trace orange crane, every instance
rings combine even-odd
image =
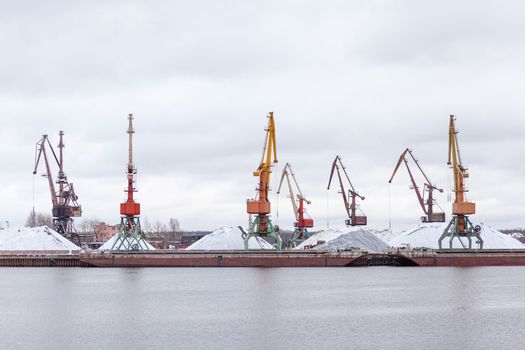
[[[309,238],[309,234],[307,228],[313,228],[313,220],[310,218],[304,218],[305,214],[308,215],[304,207],[304,203],[311,204],[311,202],[304,197],[293,172],[290,164],[287,162],[283,169],[277,194],[280,194],[280,191],[285,178],[288,186],[290,197],[295,218],[294,228],[294,232],[288,243],[288,248],[293,248]],[[298,192],[297,196],[295,196],[290,176],[292,179]]]
[[[140,204],[134,200],[133,192],[137,192],[135,186],[137,170],[133,162],[133,135],[135,132],[133,126],[133,114],[128,114],[128,153],[127,176],[127,187],[125,191],[127,194],[127,201],[120,204],[120,212],[121,218],[120,231],[110,250],[130,251],[149,250],[149,247],[145,239],[140,223]]]
[[[393,179],[402,163],[403,161],[405,165],[410,178],[412,188],[415,192],[419,203],[425,215],[426,216],[421,217],[422,222],[445,222],[445,213],[441,212],[434,212],[434,206],[435,202],[433,194],[433,190],[438,190],[441,194],[444,190],[433,185],[414,156],[411,150],[408,147],[401,155],[391,176],[389,183],[392,183]],[[415,180],[413,173],[409,165],[409,160],[411,158],[426,181],[423,185],[423,194],[421,191]],[[425,199],[425,195],[428,191],[428,198]],[[409,154],[410,158],[407,157]]]
[[[357,193],[348,176],[346,169],[342,163],[341,158],[337,155],[334,160],[332,166],[328,186],[327,188],[329,191],[334,172],[337,172],[340,188],[340,192],[342,195],[346,212],[348,217],[345,221],[345,225],[350,226],[367,225],[367,218],[364,214],[360,216],[356,214],[357,212],[357,206],[356,199],[359,198],[364,201],[365,197]],[[350,187],[346,193],[341,173],[342,171],[345,176]],[[351,203],[349,203],[348,198],[351,198]]]
[[[268,125],[265,130],[266,132],[263,150],[262,158],[257,170],[253,172],[253,176],[258,177],[259,182],[255,199],[247,200],[247,213],[251,215],[255,215],[255,220],[251,223],[248,234],[243,232],[244,247],[247,251],[249,244],[249,240],[254,237],[271,237],[275,239],[274,247],[279,250],[282,248],[282,240],[278,232],[278,226],[273,226],[269,215],[271,211],[271,206],[268,197],[268,193],[270,189],[270,181],[271,167],[277,162],[276,137],[275,126],[273,112],[270,112],[268,116]]]
[[[455,126],[455,119],[454,115],[450,115],[449,132],[448,165],[451,166],[453,173],[455,198],[452,210],[452,218],[450,222],[439,239],[438,242],[440,250],[442,247],[442,242],[445,237],[450,237],[449,242],[449,248],[453,248],[453,239],[457,237],[464,248],[466,247],[461,240],[462,236],[468,239],[468,248],[472,249],[472,237],[477,238],[480,249],[483,249],[483,241],[480,235],[481,228],[478,224],[475,228],[470,220],[468,215],[475,214],[476,210],[475,203],[467,201],[466,196],[467,188],[466,190],[464,180],[470,176],[467,168],[462,163],[457,136],[458,133]]]
[[[64,171],[64,164],[63,149],[65,146],[63,140],[64,132],[59,130],[59,143],[58,145],[59,153],[58,157],[52,146],[47,135],[43,135],[36,145],[35,164],[33,174],[36,174],[41,159],[44,160],[46,171],[43,176],[47,177],[50,190],[52,203],[53,229],[76,244],[80,246],[80,241],[78,233],[74,225],[73,217],[81,217],[82,213],[82,207],[77,203],[78,197],[75,192],[73,183],[69,183]],[[55,190],[53,179],[46,149],[48,147],[59,169],[56,184],[58,184],[58,190]]]

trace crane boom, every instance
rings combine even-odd
[[[266,215],[271,212],[271,207],[268,199],[268,195],[270,183],[271,168],[274,163],[277,163],[275,133],[275,128],[273,112],[270,112],[268,118],[268,125],[265,131],[266,131],[262,158],[257,170],[253,171],[253,176],[259,177],[259,185],[257,191],[257,195],[258,199],[255,199],[248,202],[247,210],[249,214]],[[266,230],[266,224],[261,223],[261,230]]]
[[[133,126],[133,121],[134,119],[133,114],[128,114],[128,128],[127,132],[128,136],[128,152],[127,175],[127,187],[125,191],[127,194],[127,201],[120,204],[120,211],[121,215],[130,217],[131,218],[140,215],[141,210],[140,203],[135,202],[133,195],[137,190],[135,187],[135,179],[137,172],[137,170],[133,162],[133,135],[135,132]],[[127,220],[127,224],[134,224],[135,220]],[[129,229],[131,232],[132,228]]]
[[[53,205],[54,206],[58,205],[58,202],[50,167],[45,148],[46,140],[50,147],[52,151],[52,149],[48,139],[48,135],[43,135],[42,139],[37,142],[36,147],[35,160],[35,164],[33,172],[33,175],[37,174],[38,167],[42,154],[44,160],[46,171],[45,177],[47,177],[51,196],[51,200]]]
[[[419,203],[425,215],[421,218],[423,222],[445,222],[445,214],[440,212],[435,213],[433,209],[434,203],[433,191],[436,190],[442,193],[443,189],[439,188],[432,184],[432,183],[411,151],[408,147],[402,153],[396,165],[389,181],[391,184],[398,170],[402,163],[405,164],[411,183]],[[423,176],[426,182],[423,185],[423,192],[417,184],[413,173],[409,165],[409,160],[410,158],[415,163],[419,171]],[[425,201],[425,192],[428,191],[428,199]],[[407,157],[407,153],[409,157]]]
[[[453,171],[454,183],[455,200],[453,204],[453,214],[466,215],[475,214],[475,203],[467,202],[465,193],[469,191],[465,187],[464,179],[469,177],[468,169],[462,164],[459,146],[457,139],[457,133],[455,126],[455,119],[453,115],[450,116],[449,133],[449,147],[448,160],[447,164],[452,167]]]
[[[344,202],[345,210],[349,219],[345,221],[346,225],[354,226],[359,225],[367,225],[367,218],[365,215],[361,216],[356,215],[357,206],[356,202],[356,198],[365,199],[365,197],[357,193],[354,187],[342,162],[341,158],[337,155],[333,161],[328,184],[327,189],[329,191],[333,176],[336,171],[340,187],[340,191]],[[340,172],[343,172],[348,183],[350,188],[348,190],[348,197],[344,185],[342,177]],[[350,204],[348,198],[349,197],[352,199]]]
[[[280,194],[280,191],[285,178],[286,178],[293,209],[296,220],[296,226],[302,227],[305,221],[310,219],[304,219],[303,214],[305,213],[304,206],[304,202],[311,205],[311,201],[305,198],[302,192],[296,179],[290,164],[286,163],[285,167],[283,169],[279,186],[277,194]],[[294,193],[292,183],[290,180],[290,175],[297,190],[298,194],[296,196]],[[305,226],[308,227],[313,227],[313,220],[311,223],[312,226]],[[309,221],[306,225],[310,225]]]
[[[286,163],[284,168],[283,169],[279,185],[277,192],[277,194],[280,194],[280,192],[284,179],[286,178],[287,183],[289,191],[289,194],[291,201],[294,213],[295,219],[299,220],[297,204],[295,200],[295,196],[293,190],[290,179],[289,172],[291,173],[292,171],[289,163]]]
[[[252,174],[257,177],[262,173],[265,175],[265,182],[269,187],[270,181],[271,167],[273,164],[278,162],[277,157],[276,144],[275,125],[274,121],[273,112],[270,112],[268,118],[269,119],[267,128],[264,130],[266,131],[264,144],[262,156],[260,164],[256,171]]]

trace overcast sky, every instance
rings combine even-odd
[[[403,168],[389,189],[387,181],[403,148],[411,147],[431,179],[446,190],[436,198],[449,217],[451,203],[446,199],[451,187],[450,170],[446,167],[449,114],[456,114],[462,156],[471,173],[469,199],[477,203],[478,213],[470,219],[500,228],[525,227],[525,162],[524,63],[525,5],[517,1],[262,1],[13,1],[0,3],[0,134],[1,184],[0,219],[22,226],[34,203],[37,211],[50,212],[51,204],[46,179],[32,174],[36,141],[45,133],[56,146],[60,129],[65,131],[65,169],[70,181],[74,183],[85,218],[97,218],[111,224],[119,222],[119,204],[125,197],[125,167],[127,159],[126,114],[135,114],[135,162],[138,169],[138,199],[149,222],[177,217],[184,229],[211,229],[226,225],[247,225],[245,201],[254,195],[257,181],[251,174],[258,167],[268,112],[275,111],[279,165],[274,170],[273,189],[285,163],[291,162],[304,194],[313,202],[308,208],[318,228],[326,227],[328,214],[331,226],[341,226],[344,221],[343,205],[337,190],[326,191],[331,162],[337,153],[343,158],[356,189],[367,198],[360,204],[373,228],[388,227],[390,201],[392,226],[397,230],[416,224],[422,214]],[[293,227],[290,201],[284,194],[277,199],[273,190],[273,220],[286,228]]]

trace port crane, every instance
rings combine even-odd
[[[411,150],[407,147],[402,153],[390,178],[389,183],[392,183],[393,179],[402,163],[404,163],[406,167],[411,183],[411,187],[416,194],[419,203],[425,215],[421,217],[422,222],[445,222],[445,212],[435,212],[434,209],[435,201],[433,193],[435,189],[442,194],[443,190],[444,189],[434,186],[423,170],[417,159],[414,156]],[[410,167],[409,163],[409,159],[412,159],[420,173],[422,174],[426,182],[423,185],[423,190],[421,191],[415,180],[413,172]],[[424,198],[426,193],[428,193],[428,197]]]
[[[309,233],[307,228],[313,228],[313,219],[309,218],[305,218],[305,214],[307,215],[304,204],[311,204],[311,202],[305,198],[300,188],[293,172],[290,164],[286,163],[283,169],[277,193],[280,194],[281,188],[284,181],[286,179],[295,219],[294,227],[295,227],[292,237],[288,240],[288,248],[293,248],[309,238]],[[295,196],[292,181],[298,193]]]
[[[144,234],[141,228],[140,221],[140,204],[134,200],[134,193],[138,191],[135,186],[137,170],[133,162],[133,135],[135,132],[133,126],[133,114],[128,114],[128,162],[126,171],[127,177],[127,187],[125,191],[127,194],[127,201],[120,204],[120,216],[121,214],[120,231],[110,250],[129,251],[140,251],[149,250],[149,246],[145,240]]]
[[[78,197],[75,192],[73,183],[69,182],[64,171],[64,163],[63,150],[65,146],[63,140],[64,132],[59,130],[58,157],[47,135],[43,135],[36,145],[35,160],[33,175],[36,174],[41,160],[43,159],[45,166],[45,172],[43,176],[47,178],[51,195],[53,224],[53,229],[74,243],[80,246],[80,241],[78,233],[75,227],[73,217],[81,217],[82,213],[82,207],[77,203]],[[55,184],[51,173],[50,160],[48,156],[55,161],[59,169],[56,182],[58,186],[58,190],[55,189]],[[46,148],[50,150],[50,155],[47,154]]]
[[[452,168],[454,183],[455,198],[452,209],[452,219],[445,229],[438,241],[439,248],[442,249],[442,242],[446,237],[450,237],[449,242],[449,248],[453,248],[453,239],[457,237],[464,248],[466,248],[461,239],[464,237],[468,239],[468,248],[472,249],[472,237],[477,238],[477,243],[482,250],[483,246],[483,241],[480,235],[481,227],[478,225],[474,227],[468,216],[476,213],[476,207],[474,202],[469,202],[466,197],[465,179],[469,177],[469,172],[462,162],[457,136],[458,132],[455,126],[455,116],[450,114],[449,131],[448,160],[447,164]]]
[[[262,156],[261,161],[257,169],[253,172],[253,176],[258,177],[259,181],[255,198],[247,201],[247,213],[251,215],[255,215],[255,218],[251,224],[247,233],[243,231],[244,247],[247,251],[250,239],[260,237],[271,237],[275,239],[274,247],[279,250],[282,248],[282,240],[279,234],[279,227],[273,225],[270,219],[271,205],[268,197],[268,193],[270,189],[270,183],[271,167],[277,162],[276,135],[273,111],[269,112],[268,119]]]
[[[335,171],[337,174],[340,188],[339,190],[342,195],[346,212],[348,217],[345,221],[346,226],[356,226],[367,225],[367,217],[362,213],[364,215],[356,215],[358,207],[356,202],[357,198],[364,200],[364,196],[358,194],[351,182],[345,167],[342,162],[341,158],[337,155],[333,161],[329,180],[327,190],[329,190]],[[345,190],[344,183],[341,172],[344,174],[349,186],[348,191]],[[351,201],[349,204],[349,197]]]

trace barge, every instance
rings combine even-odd
[[[451,267],[496,266],[525,266],[525,250],[464,250],[396,249],[381,253],[371,253],[360,250],[334,251],[318,251],[314,250],[296,251],[181,251],[166,250],[127,252],[105,251],[0,251],[0,267],[353,267],[376,266],[420,266]]]

